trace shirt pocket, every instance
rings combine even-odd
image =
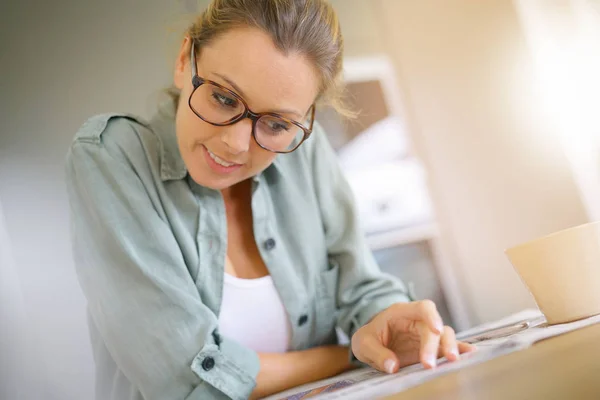
[[[336,327],[338,315],[337,298],[337,292],[339,276],[339,266],[337,262],[329,260],[327,269],[319,273],[316,294],[316,317],[315,338],[318,345],[333,344],[337,343]]]

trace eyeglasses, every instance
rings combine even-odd
[[[276,113],[256,113],[250,110],[246,102],[238,94],[215,82],[201,78],[197,74],[195,50],[192,41],[191,50],[191,62],[193,91],[190,95],[188,103],[191,109],[200,119],[214,126],[227,126],[232,125],[246,118],[252,120],[252,135],[257,144],[263,149],[277,153],[289,153],[297,149],[312,133],[315,113],[315,104],[312,105],[308,113],[310,117],[305,120],[309,124],[308,128],[297,122]]]

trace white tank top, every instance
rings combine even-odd
[[[280,297],[270,275],[256,279],[241,279],[225,273],[223,295],[219,318],[219,330],[221,334],[257,352],[263,352],[278,353],[285,352],[289,349],[291,334],[291,328],[287,314]]]

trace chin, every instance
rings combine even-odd
[[[189,171],[191,178],[199,185],[210,189],[217,190],[221,190],[226,189],[242,181],[244,179],[238,179],[233,177],[229,177],[222,179],[215,179],[210,177],[210,174],[205,171],[200,171]]]

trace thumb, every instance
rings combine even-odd
[[[364,338],[361,344],[361,354],[363,354],[367,363],[372,367],[383,372],[392,373],[397,372],[399,365],[399,361],[395,353],[381,344],[381,343],[376,336],[369,335],[368,337]]]

